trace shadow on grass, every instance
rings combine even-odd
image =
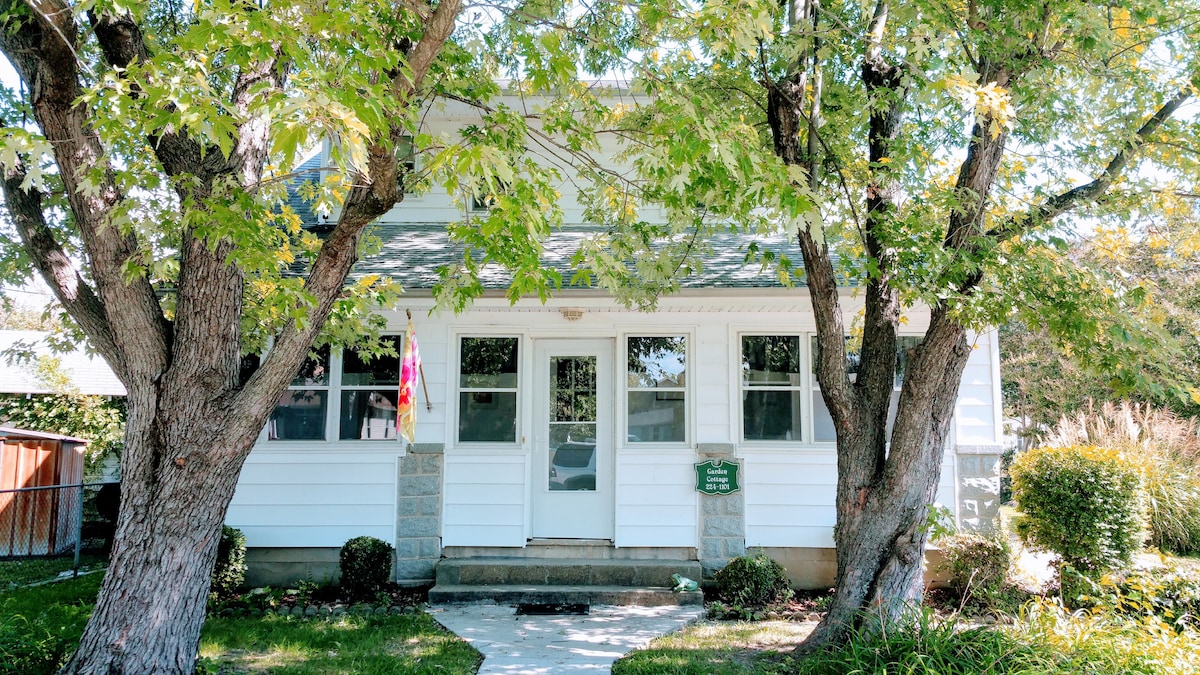
[[[346,616],[326,619],[271,616],[252,618],[209,618],[202,633],[199,672],[231,675],[235,673],[340,674],[467,674],[476,672],[481,659],[479,653],[456,636],[445,631],[426,614],[361,617]],[[0,591],[0,675],[41,675],[54,673],[74,650],[91,613],[103,576],[95,574],[77,579],[35,587]]]
[[[337,674],[341,673],[400,674],[467,674],[475,672],[481,660],[479,653],[460,639],[444,630],[426,614],[360,617],[350,615],[323,619],[302,619],[298,617],[265,616],[260,618],[211,618],[206,623],[201,640],[200,655],[211,672],[219,668],[219,673]]]

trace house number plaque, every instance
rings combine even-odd
[[[696,490],[704,494],[711,495],[731,494],[740,491],[738,472],[740,467],[739,463],[717,459],[695,464],[697,479]]]

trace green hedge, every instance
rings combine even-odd
[[[1011,468],[1014,496],[1023,515],[1014,522],[1017,532],[1027,544],[1058,553],[1065,563],[1086,574],[1093,575],[1128,565],[1141,548],[1144,529],[1141,482],[1138,468],[1120,452],[1089,446],[1035,448],[1018,455]]]

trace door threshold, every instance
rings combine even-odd
[[[612,539],[577,538],[543,538],[535,537],[527,540],[527,546],[544,546],[565,545],[580,546],[578,545],[593,546],[612,546]]]

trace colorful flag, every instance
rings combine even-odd
[[[399,436],[403,437],[410,445],[415,440],[416,393],[421,365],[418,347],[413,324],[410,317],[408,324],[403,354],[401,361],[396,423]]]

